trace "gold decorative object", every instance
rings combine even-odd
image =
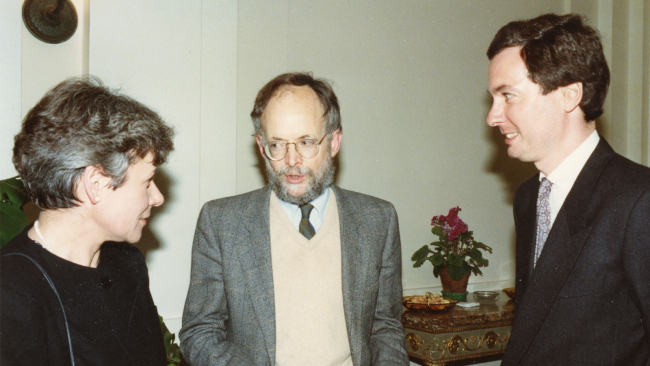
[[[404,296],[403,299],[403,305],[408,309],[416,310],[421,311],[428,311],[432,312],[445,311],[450,309],[454,307],[458,301],[454,299],[444,298],[444,303],[424,302],[420,301],[420,296]]]
[[[407,351],[410,357],[418,360],[425,365],[444,365],[448,362],[478,358],[503,354],[509,340],[514,314],[514,302],[504,298],[489,306],[484,305],[471,309],[463,309],[456,307],[446,312],[421,312],[410,310],[405,310],[402,316]]]

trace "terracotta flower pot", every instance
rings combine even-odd
[[[440,273],[440,278],[444,292],[449,293],[455,293],[459,294],[462,293],[466,293],[469,276],[471,275],[471,271],[468,271],[462,279],[458,281],[451,278],[448,272],[448,268],[444,267]]]

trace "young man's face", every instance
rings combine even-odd
[[[545,161],[554,159],[558,152],[563,141],[566,137],[566,125],[563,121],[564,111],[560,89],[544,95],[539,85],[532,82],[528,77],[528,71],[520,55],[520,47],[511,47],[505,49],[496,55],[492,60],[489,67],[489,76],[488,91],[493,97],[492,107],[487,117],[487,124],[492,127],[498,127],[508,146],[508,156],[527,162],[534,162],[537,166],[544,165]]]
[[[267,175],[276,192],[281,199],[298,204],[305,203],[316,197],[330,184],[333,173],[332,158],[337,154],[340,145],[341,133],[337,131],[332,134],[331,142],[326,137],[319,148],[318,154],[311,158],[305,158],[298,154],[294,144],[288,145],[288,150],[284,159],[275,161],[267,159]],[[256,136],[260,153],[265,156],[263,143],[274,141],[280,141],[291,143],[307,138],[320,142],[326,133],[323,124],[323,109],[317,95],[308,87],[292,87],[272,97],[265,109],[261,119],[265,138],[263,142],[261,136]]]

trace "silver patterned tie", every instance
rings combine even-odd
[[[549,200],[552,184],[545,176],[541,181],[538,194],[537,205],[537,229],[534,265],[535,267],[551,228],[551,215],[550,200]]]

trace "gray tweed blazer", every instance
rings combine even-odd
[[[211,201],[205,204],[199,217],[193,244],[191,280],[184,311],[180,339],[183,354],[192,366],[213,365],[274,365],[276,345],[274,291],[271,258],[269,216],[270,186],[241,195]],[[338,203],[342,252],[342,287],[348,336],[354,365],[408,365],[401,322],[401,249],[397,216],[393,205],[380,199],[332,186]]]

